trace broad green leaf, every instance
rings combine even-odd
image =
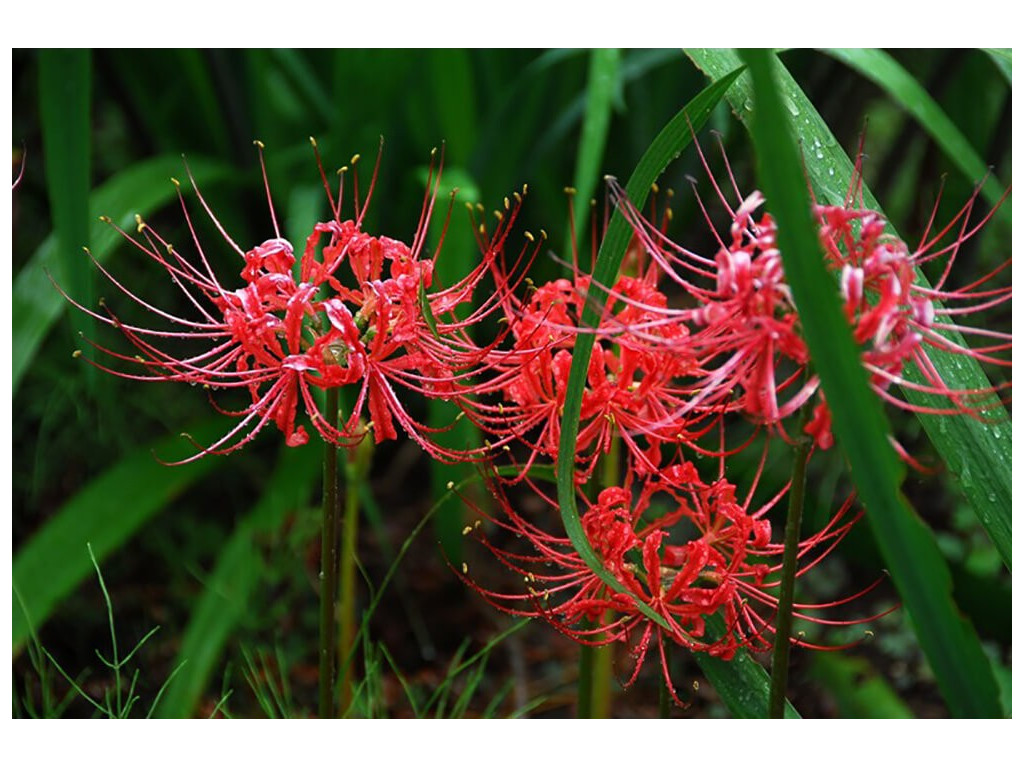
[[[990,424],[965,416],[936,416],[919,413],[918,418],[1000,553],[1007,567],[1011,567],[1012,547],[1011,524],[1012,490],[1011,486],[1012,424],[1001,407],[988,413]],[[804,153],[804,171],[819,201],[828,204],[843,204],[848,183],[853,173],[853,165],[813,106],[788,72],[780,71],[786,118],[805,149],[815,148]],[[929,348],[927,352],[932,364],[950,388],[960,390],[983,390],[991,386],[979,365],[971,358]],[[737,67],[740,61],[732,50],[690,49],[685,52],[713,81]],[[726,96],[737,116],[746,124],[750,121],[753,96],[749,77],[740,77]],[[903,389],[903,395],[912,405],[924,407],[943,407],[943,398],[923,394],[909,387]],[[881,208],[868,188],[863,186],[864,205],[881,212]],[[911,364],[903,372],[904,377],[915,383],[922,383],[922,375]],[[944,334],[953,344],[967,346],[960,333],[948,331]],[[926,278],[918,271],[917,284],[927,286]]]
[[[740,651],[729,662],[703,653],[693,654],[708,680],[721,697],[735,717],[743,719],[761,719],[767,716],[770,690],[770,677],[763,667],[747,653]],[[721,616],[715,615],[706,620],[708,632],[719,635],[725,630],[725,623]],[[800,715],[787,699],[783,715],[787,719],[799,719]]]
[[[778,245],[810,355],[831,409],[833,433],[849,462],[853,479],[871,527],[951,711],[955,716],[999,717],[1001,713],[993,673],[973,627],[960,615],[952,599],[952,580],[932,533],[910,508],[900,490],[903,468],[888,440],[889,429],[879,399],[872,394],[850,329],[836,299],[834,278],[829,274],[812,219],[810,194],[800,172],[801,162],[782,94],[776,79],[777,60],[770,51],[748,51],[741,57],[749,67],[755,105],[750,127],[758,159],[758,174],[767,202],[778,224]]]
[[[606,568],[591,546],[583,530],[576,503],[575,456],[585,377],[593,347],[594,335],[583,333],[577,335],[565,398],[557,473],[558,498],[564,527],[574,547],[586,563],[610,588],[625,594],[629,592]],[[626,187],[626,193],[635,206],[642,208],[652,185],[668,165],[691,142],[693,135],[706,121],[727,90],[739,75],[740,68],[718,79],[690,101],[662,130],[640,160]],[[708,665],[722,687],[716,686],[730,710],[741,715],[758,712],[767,714],[768,689],[767,676],[762,672],[764,685],[753,686],[746,653],[740,651],[730,665],[711,659]],[[613,285],[631,235],[629,227],[621,213],[616,210],[604,236],[593,275],[595,297],[589,296],[581,321],[581,327],[594,327],[598,322],[600,309],[605,303],[600,286]],[[645,616],[661,626],[665,626],[664,619],[647,605],[637,601],[637,607]]]
[[[180,435],[154,443],[149,449],[138,450],[92,482],[66,503],[19,549],[13,560],[12,583],[20,594],[25,608],[13,610],[12,644],[16,652],[30,635],[29,622],[37,630],[45,623],[59,603],[94,571],[85,544],[90,543],[97,559],[101,561],[131,538],[151,518],[163,509],[186,488],[223,464],[216,456],[209,456],[185,465],[170,467],[159,463],[155,456],[167,460],[193,449]],[[201,444],[211,442],[221,433],[223,421],[204,423],[189,433]]]
[[[989,56],[1005,77],[1007,81],[1012,84],[1012,49],[1006,48],[983,48],[982,50]]]
[[[893,58],[880,49],[845,49],[831,48],[824,51],[878,85],[917,120],[923,130],[933,138],[946,155],[961,171],[968,180],[977,183],[985,179],[982,193],[991,206],[1000,202],[1004,187],[992,174],[969,142],[959,129],[916,79],[912,76]]]
[[[267,490],[255,506],[237,527],[219,554],[215,567],[205,582],[203,593],[193,609],[173,666],[182,668],[167,688],[156,710],[156,717],[185,718],[193,715],[230,637],[250,607],[250,597],[263,578],[263,560],[259,548],[259,539],[279,529],[289,514],[307,504],[320,472],[320,444],[313,441],[299,448],[284,448],[277,466],[266,485]]]
[[[571,243],[571,234],[567,233],[564,254],[576,253],[581,239],[580,232],[585,231],[590,200],[594,195],[599,181],[613,105],[617,100],[621,102],[620,55],[618,49],[595,49],[590,55],[585,109],[578,147],[573,185],[576,191],[573,208],[576,231],[576,243]]]
[[[145,216],[164,205],[175,196],[175,187],[169,180],[172,175],[181,175],[183,171],[182,159],[177,156],[160,156],[119,173],[92,192],[89,199],[91,253],[102,264],[123,240],[109,225],[98,220],[99,215],[106,215],[125,230],[133,227],[135,213]],[[57,317],[68,305],[51,283],[47,273],[78,298],[67,281],[59,256],[56,234],[51,234],[40,246],[15,279],[13,289],[13,348],[12,352],[13,388],[15,393],[37,350]],[[189,164],[198,183],[205,186],[227,177],[231,171],[228,166],[199,158],[189,158]],[[96,269],[81,250],[82,241],[75,245],[76,257],[89,270]]]

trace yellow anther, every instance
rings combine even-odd
[[[354,165],[358,162],[360,158],[360,153],[359,155],[358,153],[353,155],[350,161],[350,165]]]
[[[467,574],[468,572],[468,566],[464,561],[462,564],[462,570],[463,574]]]
[[[874,634],[872,630],[865,630],[864,633],[865,637],[869,638],[873,638]]]
[[[547,240],[548,236],[545,230],[541,228],[540,232],[542,240]]]
[[[656,195],[659,191],[659,187],[657,183],[656,182],[651,184],[651,191]]]
[[[576,188],[571,186],[565,186],[563,192],[569,195],[575,195],[577,192]]]
[[[522,194],[525,196],[528,192],[528,185],[524,183],[523,187],[522,188]]]
[[[77,349],[72,352],[72,357],[76,359],[82,356],[82,350],[78,349]]]
[[[338,169],[337,174],[340,175],[345,173],[349,170],[349,166],[343,166]]]
[[[145,223],[140,215],[136,213],[135,219],[137,226],[137,230],[140,234],[145,228]]]
[[[467,535],[472,532],[473,528],[473,527],[468,525],[463,528],[462,533],[464,536]]]
[[[110,217],[103,215],[99,216],[100,221],[108,224],[112,223]]]
[[[500,223],[503,221],[503,215],[501,211],[495,210],[493,213]]]
[[[254,140],[254,145],[258,147],[261,150],[265,149],[265,146],[262,141],[258,140]]]
[[[529,231],[525,231],[524,236],[531,242],[535,242],[535,239],[533,235]]]
[[[692,687],[694,691],[695,692],[699,691],[699,682],[695,679],[692,684]]]
[[[312,147],[316,148],[317,147],[317,143],[316,139],[312,136],[310,136],[309,138],[310,144],[311,142]]]
[[[179,180],[175,177],[171,177],[171,181],[176,187],[180,188],[181,185]]]
[[[453,490],[455,485],[453,481],[448,481],[446,485],[447,490]]]
[[[522,197],[521,196],[518,192],[514,192],[514,197],[517,203],[521,205],[522,201]]]
[[[503,201],[505,210],[509,210],[510,206],[510,202],[507,196],[503,198]]]

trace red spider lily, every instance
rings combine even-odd
[[[488,390],[501,400],[476,402],[468,407],[470,418],[502,443],[523,442],[531,453],[522,470],[526,473],[537,456],[557,456],[572,349],[579,332],[597,335],[584,390],[577,454],[581,481],[591,473],[598,456],[608,451],[613,435],[621,435],[641,471],[655,469],[660,462],[662,445],[696,445],[696,440],[714,426],[714,419],[704,419],[706,412],[684,420],[670,417],[695,395],[677,383],[700,373],[693,356],[685,347],[690,331],[682,322],[665,323],[666,297],[656,289],[658,274],[654,264],[639,277],[622,276],[609,291],[597,329],[582,331],[580,321],[592,280],[574,267],[574,279],[563,278],[538,286],[531,285],[527,300],[517,299],[501,266],[504,258],[494,260],[496,280],[506,298],[501,302],[512,341],[510,349],[492,350],[485,359],[493,374]],[[482,246],[483,252],[495,254],[498,234]]]
[[[336,201],[320,168],[333,219],[317,224],[307,239],[298,265],[292,245],[281,237],[264,168],[263,176],[275,237],[246,252],[225,231],[192,180],[192,185],[204,211],[243,263],[241,288],[229,289],[216,277],[201,245],[180,189],[179,197],[198,258],[191,262],[139,219],[138,237],[114,228],[164,270],[198,314],[195,320],[158,308],[130,290],[101,265],[96,265],[114,286],[149,313],[168,323],[170,329],[153,329],[123,322],[103,303],[104,315],[75,304],[92,316],[120,330],[136,350],[132,356],[89,342],[116,362],[135,365],[135,371],[101,363],[92,363],[103,370],[131,379],[185,381],[212,389],[244,389],[252,402],[240,411],[230,412],[240,420],[227,434],[186,461],[208,453],[228,453],[246,444],[272,420],[292,447],[308,442],[307,430],[297,422],[300,403],[323,440],[349,446],[364,438],[368,428],[359,424],[365,408],[376,441],[397,438],[396,423],[435,457],[455,461],[473,453],[440,448],[428,439],[429,430],[410,416],[394,387],[449,398],[480,353],[464,344],[467,321],[453,320],[452,309],[471,298],[475,287],[489,270],[486,260],[465,278],[449,288],[431,290],[434,261],[421,257],[441,172],[431,172],[420,218],[411,246],[390,238],[372,236],[361,230],[381,161],[379,156],[367,196],[361,205],[355,184],[355,219],[341,220],[343,179]],[[320,413],[314,390],[359,384],[351,416],[338,428]],[[182,353],[179,347],[197,344],[200,351]]]
[[[958,290],[944,288],[961,246],[986,223],[992,211],[978,225],[967,226],[977,191],[946,228],[932,234],[935,212],[916,251],[885,230],[887,225],[877,212],[864,208],[859,158],[844,206],[813,206],[828,264],[835,270],[841,298],[875,393],[907,410],[983,417],[1010,383],[980,390],[961,390],[947,385],[929,358],[927,346],[1007,368],[1012,335],[963,325],[957,318],[1011,301],[1011,287],[991,287],[991,282],[1011,261]],[[785,434],[783,420],[797,411],[818,392],[819,380],[807,371],[808,356],[776,243],[776,225],[769,212],[754,218],[765,199],[758,191],[743,197],[725,160],[731,197],[715,180],[701,152],[713,191],[730,218],[729,237],[719,236],[699,194],[697,199],[720,246],[714,259],[705,258],[674,243],[632,207],[621,188],[612,182],[612,194],[651,258],[690,298],[696,307],[673,315],[672,322],[681,317],[695,326],[686,346],[706,373],[696,386],[702,393],[676,415],[727,400],[750,417]],[[806,429],[823,449],[833,444],[827,406],[822,396]],[[945,399],[949,405],[915,406],[889,392],[893,383]],[[933,289],[915,284],[915,270],[925,263],[946,259],[940,279]],[[985,340],[984,346],[968,347],[949,341],[946,330]],[[903,372],[914,367],[923,381],[915,384]]]
[[[512,614],[541,617],[575,641],[592,646],[623,641],[630,645],[637,660],[627,686],[636,679],[652,640],[657,640],[662,669],[671,691],[664,641],[730,660],[739,648],[770,649],[778,600],[774,595],[784,545],[771,543],[771,526],[766,517],[788,491],[788,485],[758,507],[753,500],[761,469],[744,499],[737,499],[736,487],[722,473],[710,484],[701,480],[694,465],[680,462],[647,477],[634,488],[635,472],[629,472],[623,485],[603,489],[592,503],[583,497],[582,527],[603,565],[623,586],[614,590],[586,565],[567,537],[517,511],[508,500],[505,485],[496,481],[490,485],[501,510],[498,516],[479,511],[500,530],[528,542],[529,552],[497,543],[482,534],[480,525],[468,527],[497,559],[524,580],[525,590],[493,590],[476,583],[465,572],[462,579],[497,608]],[[848,499],[823,529],[799,544],[797,577],[807,573],[833,550],[860,516],[852,513],[852,499]],[[878,617],[841,621],[821,617],[820,612],[856,600],[875,586],[829,604],[795,604],[795,617],[820,624],[860,624]],[[558,520],[556,503],[528,480],[548,508],[537,515],[542,520]],[[726,633],[715,636],[706,625],[708,617],[718,614],[725,620]],[[642,604],[657,614],[665,624],[655,622],[639,610]],[[804,640],[801,632],[793,643],[823,649]]]

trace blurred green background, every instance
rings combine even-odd
[[[137,212],[179,248],[189,241],[169,177],[185,178],[184,155],[217,218],[243,248],[272,236],[254,140],[265,143],[269,182],[284,235],[297,244],[328,209],[308,137],[315,136],[329,173],[358,154],[365,188],[382,136],[385,147],[366,229],[408,241],[416,228],[431,149],[445,144],[444,186],[460,188],[439,269],[455,277],[478,255],[462,203],[499,207],[504,196],[530,185],[520,229],[549,233],[550,252],[568,259],[568,186],[576,186],[581,214],[592,196],[603,206],[602,175],[626,178],[663,124],[708,81],[681,50],[489,50],[13,51],[13,176],[24,162],[24,176],[13,194],[14,344],[13,486],[15,714],[87,714],[91,711],[38,651],[31,633],[85,690],[98,697],[112,678],[94,654],[110,648],[107,613],[85,545],[91,542],[110,591],[124,653],[157,624],[162,628],[135,655],[142,715],[170,674],[187,658],[154,713],[170,715],[209,714],[230,690],[223,708],[241,716],[266,711],[268,680],[281,682],[279,710],[292,715],[311,710],[315,670],[318,455],[315,449],[285,450],[271,428],[243,451],[173,469],[156,462],[188,454],[182,430],[206,441],[226,430],[201,393],[169,384],[141,384],[98,373],[70,354],[83,346],[79,332],[119,350],[117,335],[70,310],[50,283],[46,271],[83,304],[119,297],[80,250],[85,245],[138,295],[173,309],[164,275],[96,220],[102,214],[129,228]],[[939,222],[950,219],[979,178],[915,116],[909,99],[892,95],[839,54],[799,50],[781,57],[849,154],[866,133],[864,177],[906,239],[922,231],[945,177]],[[377,654],[380,714],[408,714],[394,667],[425,687],[436,684],[465,639],[475,650],[508,624],[457,583],[439,553],[439,542],[457,554],[462,509],[454,503],[416,543],[375,616],[370,635],[393,653],[394,666]],[[898,613],[875,630],[876,642],[845,654],[808,654],[795,660],[792,700],[807,715],[945,714],[913,635]],[[1000,185],[1011,182],[1010,89],[1008,57],[978,50],[892,51],[888,58],[928,93]],[[1011,588],[999,556],[955,490],[941,477],[910,479],[905,492],[936,533],[955,574],[957,596],[1008,682]],[[415,447],[402,441],[378,449],[370,481],[360,491],[366,516],[359,552],[370,583],[378,583],[397,549],[449,480],[467,470],[432,467]],[[549,657],[530,656],[531,643],[552,643],[552,631],[532,626],[500,645],[467,713],[485,713],[507,677],[529,670],[530,690],[508,695],[493,711],[506,714],[539,696],[549,701],[539,710],[564,715],[575,662],[556,637]],[[670,168],[660,186],[675,189],[672,236],[697,251],[714,247],[687,181],[704,175],[690,150]],[[859,530],[809,593],[869,582],[882,567],[869,535]],[[1010,216],[1005,208],[960,256],[961,274],[982,274],[1009,256]],[[744,190],[751,187],[750,146],[746,132],[722,104],[711,119]],[[225,281],[237,275],[236,259],[188,195],[207,256]],[[645,714],[656,699],[657,670],[618,700],[616,714]],[[845,485],[840,465],[825,461],[814,476],[822,515]],[[898,436],[926,460],[934,458],[915,420],[899,416]],[[562,265],[544,256],[535,267],[536,282],[560,274]],[[693,714],[721,714],[721,707],[707,691]],[[989,318],[991,326],[1009,328],[1008,309]],[[414,403],[418,415],[444,422],[447,417]],[[717,150],[707,130],[699,138],[709,156]],[[785,456],[770,471],[786,477]]]

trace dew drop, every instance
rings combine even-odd
[[[996,494],[993,492],[989,492],[991,493],[988,493],[987,497],[990,503],[995,503],[996,501]]]
[[[815,155],[818,159],[823,159],[824,155],[822,151],[820,149],[816,150]]]
[[[998,426],[993,426],[992,431],[993,436],[998,439],[1001,437],[1001,432]]]
[[[748,111],[753,111],[753,103],[751,100],[747,99],[744,103],[744,108]]]
[[[835,170],[835,169],[831,167],[828,170],[829,177],[834,176]]]
[[[795,103],[794,103],[791,98],[786,100],[786,105],[790,113],[794,116],[799,116],[799,110]]]

